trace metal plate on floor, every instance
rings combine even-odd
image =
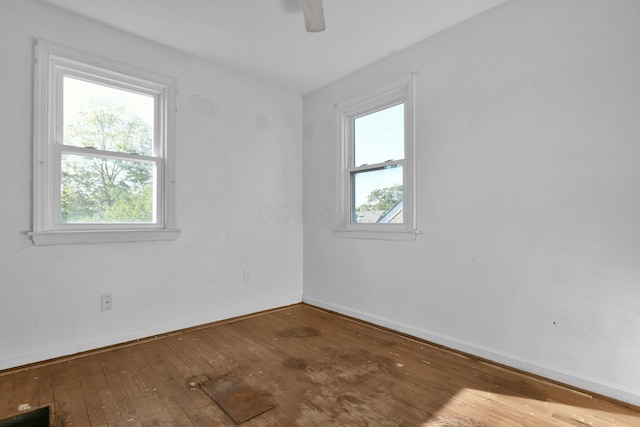
[[[242,423],[274,407],[275,406],[256,390],[250,387],[241,379],[236,376],[232,373],[231,373],[200,383],[199,387],[208,395],[238,424]]]

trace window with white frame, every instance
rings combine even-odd
[[[113,241],[167,240],[177,238],[175,211],[175,172],[174,159],[175,83],[173,79],[37,39],[35,51],[34,105],[33,230],[30,234],[35,244],[86,243]]]
[[[340,236],[374,238],[415,238],[416,228],[415,220],[414,147],[414,85],[412,76],[409,80],[371,95],[338,105],[341,130],[342,154],[341,203],[343,223],[336,232]]]

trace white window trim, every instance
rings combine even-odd
[[[36,245],[173,240],[179,236],[176,219],[175,136],[175,105],[176,83],[175,79],[82,52],[43,40],[35,40],[34,83],[33,176],[33,229],[28,234]],[[55,163],[60,154],[57,145],[61,139],[61,125],[54,122],[61,108],[61,80],[63,75],[82,76],[91,76],[92,81],[101,80],[107,84],[110,80],[118,83],[117,87],[128,86],[136,91],[149,94],[159,98],[157,116],[154,140],[159,141],[161,157],[158,173],[158,190],[156,194],[158,206],[157,221],[153,224],[82,224],[66,225],[56,224],[54,213],[59,203],[59,179],[56,172],[59,168]]]
[[[419,232],[417,228],[416,213],[416,196],[415,173],[416,158],[415,153],[415,72],[408,79],[389,86],[376,92],[341,103],[337,105],[338,140],[340,144],[340,174],[337,206],[339,214],[339,222],[334,232],[336,237],[384,240],[414,240]],[[404,224],[364,224],[352,223],[350,218],[351,210],[351,173],[354,169],[352,157],[352,128],[353,118],[374,112],[391,106],[394,104],[405,103],[405,156],[402,162],[403,166],[404,218]]]

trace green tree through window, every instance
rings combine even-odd
[[[89,110],[80,113],[79,118],[66,126],[64,136],[66,145],[96,149],[96,156],[71,153],[64,153],[62,157],[61,184],[61,222],[66,223],[144,223],[153,221],[153,181],[154,165],[148,162],[110,158],[102,153],[114,152],[148,156],[152,155],[153,147],[152,130],[146,122],[121,106],[115,105],[104,99],[92,100]]]
[[[401,184],[397,184],[390,187],[373,190],[367,197],[367,203],[360,205],[357,209],[357,211],[379,211],[388,212],[396,206],[399,202],[403,201],[403,188]]]

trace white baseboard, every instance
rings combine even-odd
[[[29,364],[41,362],[61,357],[65,357],[84,352],[103,348],[136,340],[148,338],[206,324],[277,308],[300,303],[302,298],[300,294],[300,296],[269,300],[263,300],[256,303],[229,307],[222,310],[217,310],[205,316],[198,316],[180,319],[176,321],[115,335],[59,347],[46,349],[42,351],[0,359],[0,370],[9,369]]]
[[[507,366],[543,377],[573,387],[608,397],[640,407],[640,395],[624,388],[603,384],[595,380],[552,369],[541,364],[519,358],[452,338],[434,333],[427,330],[400,323],[368,313],[355,310],[341,305],[335,304],[309,297],[303,296],[303,303],[329,310],[384,327],[421,339]]]

